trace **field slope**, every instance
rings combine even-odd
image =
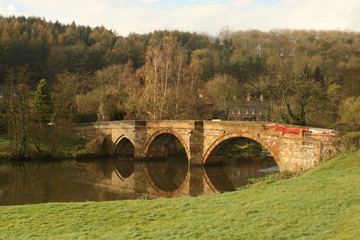
[[[246,189],[224,194],[203,197],[170,199],[117,201],[111,202],[61,203],[0,207],[0,239],[317,239],[360,239],[360,151],[356,151],[325,162],[296,178],[269,183],[259,184]]]

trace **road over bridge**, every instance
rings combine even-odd
[[[163,120],[159,121],[121,121],[101,122],[82,124],[77,124],[75,130],[82,136],[92,138],[100,135],[105,137],[103,144],[108,154],[118,153],[132,155],[137,159],[141,159],[155,157],[166,157],[169,145],[174,139],[179,141],[185,150],[189,163],[193,165],[216,164],[225,160],[228,151],[243,138],[251,139],[261,144],[273,157],[281,171],[298,171],[310,168],[314,166],[321,161],[327,158],[337,151],[334,142],[334,136],[322,133],[314,134],[303,128],[297,128],[298,132],[290,131],[278,131],[275,124],[268,124],[260,122],[213,121],[168,120]]]

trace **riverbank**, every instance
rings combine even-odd
[[[115,201],[111,202],[61,203],[0,207],[0,239],[193,239],[197,238],[204,239],[356,239],[360,234],[360,150],[329,160],[295,178],[260,184],[234,192],[202,197],[188,198],[145,200]]]
[[[90,141],[82,138],[78,138],[70,138],[58,140],[56,144],[55,151],[51,148],[54,148],[53,144],[50,140],[42,142],[39,147],[41,151],[40,152],[31,144],[27,152],[26,160],[55,160],[80,159],[89,159],[97,157],[104,157],[100,155],[92,153],[86,148],[86,144]],[[0,160],[9,160],[11,155],[10,146],[10,142],[6,133],[0,133]]]

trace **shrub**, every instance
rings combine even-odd
[[[336,131],[349,132],[355,132],[360,131],[360,124],[352,123],[339,123],[335,124],[332,128],[336,130]]]
[[[139,197],[136,199],[143,200],[152,200],[151,196],[149,194],[145,193],[144,193]]]
[[[94,154],[97,156],[107,156],[111,153],[112,149],[112,142],[108,134],[106,137],[105,135],[100,135],[90,140],[85,146],[86,152],[93,154]]]
[[[339,145],[340,143],[341,148],[346,151],[350,151],[360,149],[360,132],[351,132],[347,133],[341,137],[340,138],[337,142]]]
[[[81,123],[96,122],[98,119],[98,115],[95,113],[75,113],[70,116],[70,122],[75,123]]]
[[[340,121],[341,123],[360,124],[360,97],[349,97],[340,103],[338,111],[338,115],[340,116]]]

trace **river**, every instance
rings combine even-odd
[[[82,161],[28,162],[6,163],[0,164],[0,205],[12,205],[54,202],[73,202],[118,200],[144,198],[179,197],[206,195],[221,192],[232,191],[241,186],[248,183],[245,179],[264,176],[265,172],[260,170],[276,166],[275,161],[270,157],[258,159],[232,161],[221,166],[195,167],[189,165],[186,157],[174,154],[166,159],[149,159],[140,162],[128,157],[120,157],[109,159],[101,159]]]

